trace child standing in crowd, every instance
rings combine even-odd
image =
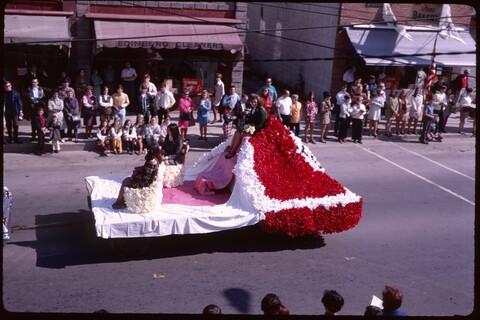
[[[341,310],[344,304],[344,300],[342,296],[337,292],[334,290],[325,290],[323,296],[321,300],[324,306],[325,310],[325,315],[329,316],[333,316],[334,315]]]
[[[398,96],[396,95],[394,90],[392,90],[390,96],[387,101],[386,104],[385,118],[386,118],[385,130],[385,134],[388,138],[392,136],[391,131],[391,127],[393,123],[394,120],[396,120],[396,130],[398,135],[399,129],[399,124],[398,120],[399,116],[399,103]]]
[[[423,115],[422,122],[423,123],[422,130],[421,134],[419,139],[421,143],[426,144],[428,144],[427,137],[429,131],[431,126],[432,121],[434,117],[433,107],[431,103],[431,99],[427,98],[425,102]]]
[[[102,150],[104,156],[109,156],[110,146],[109,132],[110,130],[109,123],[107,119],[102,119],[101,122],[99,129],[98,127],[97,135],[97,139],[96,143],[98,147]]]
[[[299,97],[298,94],[293,94],[292,97],[291,117],[290,124],[290,130],[293,131],[296,136],[299,136],[300,124],[300,117],[302,106],[302,104],[298,101]]]
[[[331,113],[334,107],[331,101],[331,96],[329,92],[325,91],[323,94],[323,100],[320,107],[320,124],[321,122],[320,131],[320,142],[325,143],[327,142],[325,140],[326,138],[331,118]]]
[[[140,114],[136,116],[136,121],[134,125],[136,132],[136,138],[135,142],[138,147],[138,150],[134,152],[138,155],[144,153],[143,147],[144,143],[143,142],[145,138],[146,132],[146,127],[145,122],[144,115]]]
[[[232,109],[229,105],[227,107],[226,105],[223,115],[223,123],[222,127],[223,131],[223,137],[222,141],[226,141],[230,135],[231,133],[233,122],[233,117],[234,117]]]
[[[397,134],[405,135],[405,125],[407,120],[408,114],[407,103],[407,99],[405,90],[401,90],[398,100],[399,105],[399,109],[398,114],[396,121],[397,123],[397,127],[400,127],[400,131],[399,133],[397,129]]]
[[[123,132],[123,137],[122,135],[124,145],[126,148],[129,155],[133,154],[134,142],[136,139],[136,130],[129,119],[127,119],[124,124],[124,126],[122,130]]]
[[[122,154],[123,151],[122,146],[122,134],[123,134],[121,122],[120,118],[116,117],[114,121],[114,124],[110,130],[110,139],[112,146],[113,152],[117,154]]]
[[[209,111],[211,110],[211,102],[208,96],[208,91],[204,90],[203,89],[200,102],[197,109],[197,122],[199,123],[200,131],[200,135],[199,140],[203,139],[207,142],[207,127]]]
[[[168,127],[171,123],[171,120],[169,115],[167,115],[160,125],[160,131],[159,140],[158,140],[160,145],[164,145],[163,144],[168,133]]]
[[[362,144],[362,138],[363,122],[364,116],[366,112],[366,108],[364,104],[362,103],[363,99],[362,96],[357,96],[353,106],[352,107],[351,118],[352,116],[352,139],[354,143],[357,142],[361,144]]]
[[[62,123],[61,122],[58,118],[56,114],[53,114],[52,117],[51,123],[50,138],[52,145],[52,149],[54,153],[59,153],[60,149],[61,135],[61,127]]]
[[[307,143],[309,142],[315,144],[315,142],[313,139],[313,133],[314,123],[316,115],[318,112],[318,107],[316,102],[315,101],[315,93],[312,91],[310,91],[307,97],[306,107],[305,124],[305,142]],[[307,137],[309,133],[310,138],[308,141]]]
[[[33,120],[34,127],[37,133],[38,137],[38,143],[37,148],[35,154],[40,155],[44,154],[45,134],[48,133],[48,129],[46,127],[46,120],[43,115],[44,115],[44,108],[40,106],[40,107],[37,108],[37,112]]]

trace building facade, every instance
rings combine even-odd
[[[370,41],[372,48],[381,44],[393,53],[402,51],[392,43],[390,48],[382,38],[378,36],[380,31],[367,32],[366,30],[372,27],[371,23],[383,21],[383,3],[342,3],[340,8],[339,29],[335,42],[336,49],[351,59],[335,59],[333,66],[332,79],[332,91],[338,91],[342,84],[345,71],[355,67],[356,71],[355,75],[364,79],[370,74],[376,75],[383,74],[388,78],[396,81],[396,88],[405,88],[414,83],[417,70],[422,67],[426,69],[431,63],[431,55],[421,56],[423,60],[411,58],[404,58],[404,63],[399,62],[373,61],[363,59],[358,53],[356,49],[362,47],[364,53],[368,51],[367,45]],[[391,9],[399,24],[406,27],[407,32],[413,37],[409,40],[404,40],[394,29],[390,30],[391,35],[390,40],[397,42],[404,41],[411,48],[409,52],[414,53],[423,52],[421,47],[435,42],[434,40],[438,33],[439,19],[442,13],[442,4],[391,3]],[[474,51],[476,40],[476,14],[474,8],[468,5],[450,4],[451,17],[455,27],[462,30],[458,31],[461,37],[465,38],[464,43],[448,38],[438,37],[436,47],[437,49],[444,46],[446,51]],[[471,55],[465,59],[461,55],[452,57],[446,61],[448,56],[439,56],[437,58],[437,73],[441,79],[447,83],[468,68],[472,76],[470,84],[475,86],[475,55]],[[355,34],[359,30],[366,31],[356,39]],[[384,25],[376,23],[375,28],[388,28]],[[381,50],[371,49],[375,54],[382,55]],[[433,52],[432,46],[424,51]]]
[[[68,33],[72,42],[68,44],[68,62],[59,68],[69,73],[73,79],[81,68],[89,75],[93,68],[101,70],[109,64],[113,65],[119,78],[119,72],[128,59],[140,75],[149,72],[156,83],[166,80],[176,90],[180,90],[187,81],[200,83],[203,88],[212,89],[216,72],[222,72],[226,85],[234,85],[242,89],[243,73],[245,33],[237,32],[246,28],[247,4],[240,2],[186,2],[164,1],[67,1],[56,0],[38,1],[10,0],[5,5],[5,13],[16,18],[26,16],[30,17],[50,15],[52,11],[63,12],[68,19]],[[48,58],[52,54],[45,54],[41,58],[37,55],[30,54],[26,48],[36,47],[37,44],[25,44],[22,48],[27,54],[23,60],[35,61]],[[9,42],[4,42],[6,50],[17,51],[21,46],[13,42],[22,43],[22,39],[12,36]],[[30,30],[41,27],[32,23]],[[6,61],[12,59],[11,55],[5,57]]]
[[[317,3],[309,3],[265,2],[265,3],[248,3],[248,20],[249,32],[247,36],[247,47],[252,59],[251,67],[253,72],[262,77],[271,77],[276,85],[281,88],[289,88],[303,97],[310,91],[315,91],[318,97],[325,91],[330,90],[333,61],[335,40],[340,4],[336,3],[321,4]],[[313,58],[328,58],[324,60],[309,60]],[[289,61],[289,59],[302,59],[303,61]]]

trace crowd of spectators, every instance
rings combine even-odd
[[[382,297],[383,306],[373,305],[366,306],[363,314],[365,317],[382,316],[407,316],[406,312],[401,309],[400,308],[402,304],[403,296],[399,289],[392,286],[386,285],[383,290]],[[268,293],[262,298],[260,305],[261,310],[265,316],[275,316],[290,315],[290,311],[276,294],[272,293]],[[344,305],[344,299],[342,295],[334,290],[325,290],[320,301],[323,304],[325,316],[334,316],[341,311]],[[213,303],[204,307],[202,314],[205,315],[217,315],[222,314],[221,308]]]
[[[43,154],[45,135],[49,133],[53,152],[60,152],[60,146],[66,139],[78,142],[83,119],[83,138],[96,140],[102,154],[118,153],[140,154],[153,145],[163,143],[167,135],[167,127],[171,122],[170,111],[178,107],[179,118],[177,123],[182,141],[188,140],[188,128],[199,123],[199,140],[208,140],[208,125],[222,121],[223,141],[232,135],[233,129],[242,130],[245,118],[252,109],[251,97],[266,110],[267,116],[277,118],[296,135],[300,135],[300,123],[304,120],[304,142],[315,144],[314,129],[319,124],[319,142],[326,143],[329,137],[346,144],[349,134],[353,143],[362,143],[363,132],[375,138],[380,134],[379,123],[385,117],[384,135],[389,138],[393,135],[418,134],[420,142],[441,141],[449,116],[453,113],[460,111],[459,133],[464,135],[464,124],[468,117],[475,118],[473,89],[468,86],[468,69],[450,89],[439,81],[432,88],[433,94],[427,94],[421,81],[413,88],[388,91],[382,81],[371,75],[365,84],[361,77],[350,83],[345,83],[340,91],[334,95],[326,91],[318,99],[315,92],[308,92],[304,103],[298,94],[291,94],[289,90],[277,91],[270,77],[255,95],[238,94],[234,85],[226,89],[221,74],[216,74],[215,87],[194,94],[186,88],[176,98],[165,82],[159,88],[151,81],[149,73],[141,75],[141,81],[137,82],[138,74],[129,61],[121,71],[121,83],[115,82],[115,71],[110,64],[101,74],[98,68],[94,68],[89,79],[84,69],[79,70],[72,88],[70,78],[63,72],[58,87],[45,89],[41,86],[39,73],[34,65],[28,74],[29,85],[21,92],[14,89],[11,81],[5,81],[4,121],[8,136],[7,143],[21,143],[18,137],[18,120],[31,120],[31,141],[38,141],[37,154]],[[135,124],[126,119],[126,110],[137,115]],[[209,121],[211,112],[214,120]],[[475,134],[475,120],[472,133]],[[395,130],[391,129],[395,121]],[[37,111],[43,109],[42,115]]]

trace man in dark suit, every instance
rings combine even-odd
[[[20,94],[14,89],[11,83],[7,81],[4,85],[4,91],[5,89],[4,98],[4,112],[9,140],[7,141],[10,143],[21,143],[18,137],[18,121],[23,119],[23,106]]]
[[[39,86],[39,82],[37,78],[33,78],[31,82],[31,86],[27,88],[27,97],[29,101],[29,109],[27,114],[32,121],[31,124],[32,134],[31,132],[33,142],[36,138],[37,134],[35,128],[33,124],[33,119],[36,113],[37,108],[44,104],[45,94],[43,88]]]
[[[145,123],[149,123],[151,117],[156,116],[157,116],[157,111],[155,105],[155,96],[150,95],[148,92],[148,88],[147,86],[142,84],[141,88],[141,92],[137,99],[137,101],[138,113],[144,115]]]

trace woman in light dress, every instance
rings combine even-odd
[[[371,93],[371,97],[369,103],[370,108],[368,112],[369,128],[369,135],[374,135],[372,136],[377,137],[378,131],[378,124],[381,119],[381,111],[385,104],[385,100],[384,95],[380,94],[380,90],[376,90]]]
[[[419,88],[416,88],[414,92],[410,97],[410,103],[409,118],[407,128],[407,134],[417,134],[417,130],[416,132],[418,122],[421,118],[422,120],[423,112],[423,94],[421,94]],[[411,126],[412,122],[413,124],[413,131],[410,130]]]

